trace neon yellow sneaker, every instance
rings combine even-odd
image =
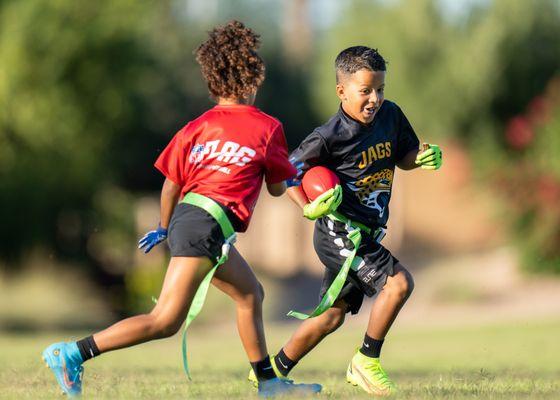
[[[275,355],[271,355],[273,356],[270,356],[270,361],[274,372],[277,377],[282,380],[288,380],[287,376],[282,375],[282,374],[278,369],[275,362]],[[250,381],[255,388],[258,388],[258,381],[254,372],[253,369],[251,369],[248,376],[248,381]]]
[[[382,368],[380,363],[379,358],[374,358],[368,357],[357,351],[353,357],[348,367],[347,374],[347,382],[355,386],[359,386],[367,392],[379,396],[388,396],[396,393],[396,386],[389,378],[386,373]]]

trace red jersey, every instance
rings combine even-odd
[[[217,105],[183,127],[174,137],[158,158],[155,165],[166,177],[182,187],[181,196],[191,192],[206,196],[229,208],[243,224],[242,232],[246,230],[259,195],[263,179],[270,184],[278,183],[293,177],[297,172],[288,160],[286,140],[281,123],[253,106],[243,105]]]

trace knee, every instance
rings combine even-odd
[[[150,330],[154,338],[166,338],[172,336],[178,332],[183,322],[183,319],[176,317],[176,318],[154,314],[150,316],[152,320],[150,326]]]
[[[238,305],[243,308],[250,308],[252,309],[257,307],[261,307],[264,300],[264,288],[258,281],[254,287],[253,287],[251,291],[237,298],[236,301]]]
[[[326,335],[331,333],[337,330],[344,323],[345,317],[345,310],[338,308],[333,307],[328,310],[323,314],[321,324],[322,333]]]
[[[393,276],[388,284],[386,288],[391,294],[397,297],[402,300],[406,300],[410,296],[414,289],[414,281],[412,276],[408,270],[404,269]]]

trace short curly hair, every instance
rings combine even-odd
[[[256,50],[260,47],[259,35],[239,21],[233,20],[224,25],[216,27],[208,33],[209,38],[197,48],[195,52],[197,61],[200,65],[202,74],[207,83],[210,94],[215,99],[220,98],[246,98],[256,91],[264,80],[265,65]]]
[[[341,75],[350,75],[360,70],[364,69],[372,71],[386,71],[386,61],[377,50],[366,46],[353,46],[341,51],[336,58],[335,65],[337,83],[339,82]]]

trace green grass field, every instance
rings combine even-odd
[[[400,387],[400,393],[394,398],[403,399],[560,399],[560,321],[538,323],[514,323],[476,328],[404,329],[397,326],[384,347],[383,356],[385,368]],[[185,398],[237,399],[256,398],[255,392],[246,380],[248,366],[234,326],[213,327],[208,325],[194,328],[189,339],[189,352],[193,382],[188,383],[181,367],[180,336],[104,355],[86,365],[84,381],[84,398],[132,398],[136,399]],[[40,361],[40,351],[53,340],[77,338],[82,335],[64,336],[52,334],[32,335],[1,334],[0,339],[0,398],[61,398],[54,378]],[[326,390],[319,398],[337,399],[366,398],[370,396],[345,382],[345,368],[356,346],[360,344],[363,333],[363,327],[349,324],[328,338],[293,370],[293,377],[296,381],[321,382]],[[293,330],[293,325],[267,326],[269,348],[275,352]]]

